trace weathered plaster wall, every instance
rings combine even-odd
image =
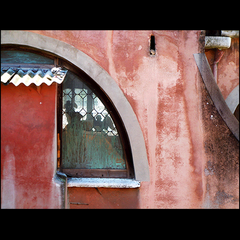
[[[202,92],[202,111],[204,131],[204,145],[206,156],[204,166],[204,180],[205,194],[203,206],[205,208],[239,208],[239,143],[230,131],[220,116],[203,84],[201,84]],[[231,38],[231,48],[222,50],[223,55],[217,66],[217,83],[225,100],[236,86],[239,85],[239,38]],[[216,49],[209,50],[206,50],[206,55],[211,68],[213,65]]]
[[[202,207],[205,208],[239,208],[239,142],[231,132],[217,111],[203,83],[201,83],[202,93],[202,111],[204,131],[204,146],[206,158],[203,159],[204,165],[204,176],[203,180],[204,184],[204,199]]]
[[[56,85],[54,82],[51,86],[41,85],[39,94],[35,85],[27,87],[21,83],[17,88],[12,83],[6,86],[1,83],[1,176],[1,208],[60,208],[61,204],[60,183],[54,179],[56,168],[56,138],[55,112],[56,104]]]
[[[236,191],[238,175],[234,169],[234,180],[221,183],[216,179],[211,182],[206,176],[206,165],[210,156],[214,156],[216,162],[217,158],[216,151],[208,152],[205,142],[210,138],[208,134],[210,123],[205,120],[204,109],[202,105],[203,97],[205,93],[202,89],[202,81],[192,54],[203,51],[204,44],[200,35],[202,31],[33,31],[71,44],[91,57],[110,74],[120,87],[130,103],[138,119],[144,135],[150,169],[150,182],[142,182],[139,190],[126,189],[122,195],[121,191],[106,189],[100,194],[94,189],[90,190],[73,188],[69,189],[70,202],[74,202],[74,200],[88,197],[89,205],[70,205],[70,207],[87,207],[92,208],[90,204],[94,202],[92,206],[105,207],[108,201],[112,203],[109,207],[127,206],[127,201],[131,207],[148,208],[196,208],[212,206],[208,201],[210,195],[211,202],[221,202],[219,197],[232,199],[230,207],[238,207],[238,200]],[[156,56],[149,56],[149,40],[152,33],[156,37]],[[225,163],[229,158],[236,162],[236,155],[228,155],[227,149],[221,159]],[[100,205],[94,200],[94,194],[105,199]],[[224,130],[225,144],[232,137]],[[220,134],[218,129],[214,127],[212,134]],[[127,191],[131,195],[127,198],[121,198]],[[222,145],[220,140],[219,145],[215,141],[215,145],[219,150]],[[226,191],[227,187],[232,188],[230,192]],[[213,207],[221,205],[217,203]],[[233,168],[237,169],[236,163]],[[133,201],[132,196],[137,200]],[[219,184],[223,187],[218,188]]]

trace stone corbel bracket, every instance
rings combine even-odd
[[[216,48],[221,49],[225,49],[230,48],[231,44],[231,39],[230,37],[220,36],[206,36],[205,39],[205,49],[212,49]]]
[[[212,49],[216,48],[221,49],[225,49],[230,48],[231,44],[231,38],[239,38],[239,30],[221,30],[221,36],[206,36],[205,39],[205,49]]]

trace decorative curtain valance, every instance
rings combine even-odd
[[[47,84],[48,86],[55,82],[59,84],[61,84],[63,81],[66,75],[68,70],[64,70],[60,68],[55,67],[46,69],[34,68],[27,68],[5,67],[1,67],[1,82],[6,85],[10,83],[15,84],[13,85],[17,86],[22,83],[28,86],[33,83],[37,86],[39,86],[43,83]]]

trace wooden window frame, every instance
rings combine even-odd
[[[67,69],[83,79],[83,82],[86,82],[87,84],[97,95],[109,111],[118,131],[121,141],[126,161],[126,169],[72,169],[62,168],[61,160],[62,152],[62,92],[62,84],[58,86],[58,90],[57,97],[58,101],[57,105],[57,109],[58,117],[57,115],[58,123],[58,128],[57,132],[58,138],[58,142],[60,142],[60,150],[57,154],[61,156],[58,159],[58,171],[65,173],[68,177],[83,178],[127,178],[133,179],[135,178],[134,174],[133,163],[130,145],[129,139],[122,120],[116,109],[111,101],[96,82],[92,79],[89,76],[69,62],[62,59],[58,59],[58,66]]]

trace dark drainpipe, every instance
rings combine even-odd
[[[62,195],[62,208],[68,209],[66,208],[68,208],[68,204],[67,189],[67,175],[61,172],[57,171],[56,174],[59,179],[62,183],[61,189]]]

